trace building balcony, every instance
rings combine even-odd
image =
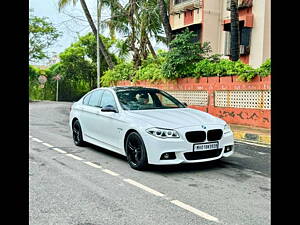
[[[238,9],[246,8],[251,7],[252,7],[253,3],[253,0],[238,0]],[[231,0],[227,0],[227,3],[226,8],[229,12],[230,10],[230,6]]]
[[[202,8],[203,2],[202,0],[174,0],[172,5],[171,3],[171,7],[172,6],[170,10],[170,14],[173,14],[183,12],[187,10],[192,10]]]

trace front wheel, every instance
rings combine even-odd
[[[145,146],[141,136],[136,132],[131,132],[127,137],[125,145],[126,155],[127,153],[127,159],[130,166],[134,169],[139,170],[143,170],[147,167],[148,163],[147,155]]]

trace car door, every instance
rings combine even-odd
[[[99,123],[102,126],[98,126],[99,130],[99,135],[101,135],[101,140],[114,148],[113,150],[120,152],[122,148],[122,145],[123,141],[121,137],[121,132],[124,131],[123,126],[124,128],[124,123],[121,118],[120,111],[116,103],[116,100],[113,94],[110,90],[105,90],[102,97],[100,105],[101,109],[105,106],[110,105],[114,107],[119,111],[117,112],[100,112]]]
[[[97,121],[100,110],[100,102],[103,92],[103,90],[99,89],[92,92],[87,103],[88,104],[83,104],[81,115],[81,121],[83,129],[84,135],[86,135],[91,138],[95,139],[97,136],[97,129],[95,126],[95,121]]]

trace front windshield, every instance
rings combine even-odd
[[[138,90],[120,90],[116,93],[118,97],[119,101],[121,105],[124,110],[138,110],[159,109],[164,109],[181,108],[185,108],[185,106],[173,97],[167,93],[159,90],[153,89],[140,89]]]

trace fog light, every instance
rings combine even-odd
[[[229,152],[232,150],[232,146],[231,145],[229,146],[225,146],[225,148],[224,153]]]
[[[169,152],[167,153],[163,153],[160,158],[162,160],[167,160],[176,159],[176,157],[175,152]]]

